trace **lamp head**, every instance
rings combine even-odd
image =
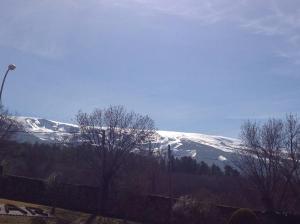
[[[8,67],[9,70],[15,70],[16,69],[16,65],[12,64],[11,63]]]

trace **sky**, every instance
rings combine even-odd
[[[296,0],[200,0],[25,0],[0,0],[0,71],[4,74],[8,64],[13,63],[18,67],[8,75],[1,102],[15,115],[40,117],[65,122],[74,122],[74,117],[79,110],[90,112],[95,108],[104,108],[110,105],[125,105],[127,109],[150,116],[155,122],[158,129],[199,133],[238,137],[241,124],[248,119],[262,121],[270,117],[281,118],[288,113],[300,113],[300,1]]]

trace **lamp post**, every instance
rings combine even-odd
[[[2,106],[2,94],[5,81],[8,74],[11,69],[12,71],[16,69],[16,65],[12,64],[11,64],[9,65],[8,66],[8,67],[2,82],[0,93],[0,103]]]

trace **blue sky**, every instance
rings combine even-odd
[[[78,110],[90,111],[97,107],[103,108],[109,105],[121,104],[134,111],[151,116],[159,129],[203,133],[237,137],[242,122],[246,119],[265,119],[269,117],[284,117],[286,113],[300,113],[300,2],[296,0],[292,1],[258,0],[106,0],[2,0],[0,4],[0,67],[4,74],[7,64],[15,63],[17,67],[16,71],[10,73],[3,94],[3,103],[11,112],[26,116],[34,116],[67,122],[71,122]]]

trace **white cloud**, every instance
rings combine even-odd
[[[244,22],[243,27],[253,32],[260,34],[271,36],[276,36],[282,39],[283,43],[281,47],[276,50],[278,51],[274,53],[284,58],[292,60],[295,64],[299,64],[300,60],[300,53],[299,55],[300,47],[300,11],[298,10],[291,12],[287,12],[277,6],[275,3],[271,14],[263,16],[257,19],[250,19]]]
[[[261,35],[265,35],[270,37],[275,36],[282,38],[283,43],[285,44],[284,48],[278,49],[273,53],[277,56],[281,55],[298,64],[300,60],[300,56],[298,52],[300,52],[300,3],[292,0],[283,1],[277,0],[268,0],[264,1],[258,0],[240,0],[236,1],[228,0],[202,0],[204,1],[195,0],[114,0],[114,5],[121,7],[135,7],[137,12],[140,13],[150,12],[182,17],[188,19],[193,19],[203,25],[210,25],[219,22],[228,22],[250,32]],[[105,3],[111,2],[111,0],[106,0]]]
[[[299,9],[300,4],[292,0],[282,1],[268,0],[264,1],[258,0],[186,0],[92,0],[88,1],[80,0],[33,0],[23,1],[5,0],[0,10],[2,16],[0,20],[0,45],[7,46],[46,57],[50,57],[54,58],[63,56],[66,48],[66,44],[76,30],[76,25],[89,17],[90,12],[96,12],[97,6],[100,12],[103,8],[111,9],[115,7],[134,10],[138,15],[160,14],[170,16],[175,16],[196,21],[200,24],[205,25],[212,25],[219,22],[223,22],[260,35],[275,36],[282,38],[283,47],[277,49],[276,55],[293,61],[299,64],[300,58],[300,13]],[[89,29],[97,29],[98,22],[95,18],[89,20]]]

